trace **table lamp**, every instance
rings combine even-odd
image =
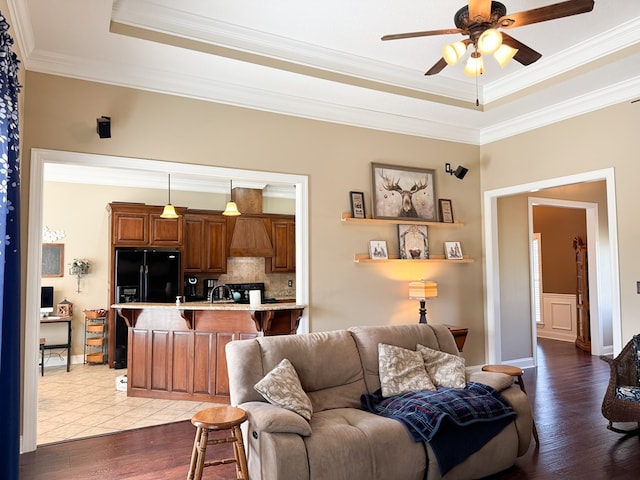
[[[427,324],[426,315],[426,298],[433,298],[437,297],[437,283],[432,281],[420,280],[420,281],[409,282],[409,298],[420,300],[420,307],[419,312],[420,314],[419,323]]]

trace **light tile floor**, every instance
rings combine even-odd
[[[195,401],[168,400],[128,397],[126,391],[116,391],[116,378],[125,374],[127,370],[111,369],[106,365],[73,364],[69,373],[64,366],[46,368],[44,376],[39,376],[38,403],[37,439],[38,445],[138,428],[190,419],[199,410],[217,405]]]

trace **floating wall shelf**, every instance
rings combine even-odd
[[[411,259],[401,259],[397,256],[390,255],[388,259],[371,259],[367,253],[359,253],[354,255],[354,263],[390,263],[388,262],[396,263],[436,263],[459,264],[465,264],[472,263],[476,260],[466,257],[460,260],[449,260],[441,256],[437,256],[435,255],[428,259],[415,260]]]
[[[341,222],[364,224],[401,224],[422,225],[438,227],[460,227],[464,224],[457,222],[452,223],[424,221],[405,219],[393,219],[353,218],[349,213],[345,212],[341,215]]]

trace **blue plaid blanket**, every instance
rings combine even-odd
[[[440,388],[435,391],[424,391],[412,392],[384,399],[379,392],[361,395],[361,402],[363,409],[372,413],[399,421],[403,424],[415,442],[428,442],[437,458],[440,470],[443,476],[453,467],[481,448],[513,420],[516,414],[503,397],[493,387],[469,381],[464,389],[448,388]]]

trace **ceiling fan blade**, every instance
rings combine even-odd
[[[543,55],[536,51],[512,37],[501,31],[503,39],[503,43],[509,46],[518,50],[517,54],[512,58],[525,66],[535,62],[541,58]]]
[[[506,15],[497,22],[503,28],[514,28],[541,22],[589,12],[593,10],[594,6],[594,0],[570,0],[559,3]]]
[[[416,32],[412,32],[397,34],[384,35],[381,39],[382,41],[390,40],[410,38],[439,35],[452,34],[462,33],[462,30],[455,28],[457,29],[451,29],[435,30]]]
[[[447,66],[447,62],[442,58],[432,66],[425,74],[426,75],[434,75],[439,73]]]
[[[490,19],[491,13],[491,8],[492,0],[468,0],[468,11],[469,19],[473,21],[478,17],[486,21]]]

